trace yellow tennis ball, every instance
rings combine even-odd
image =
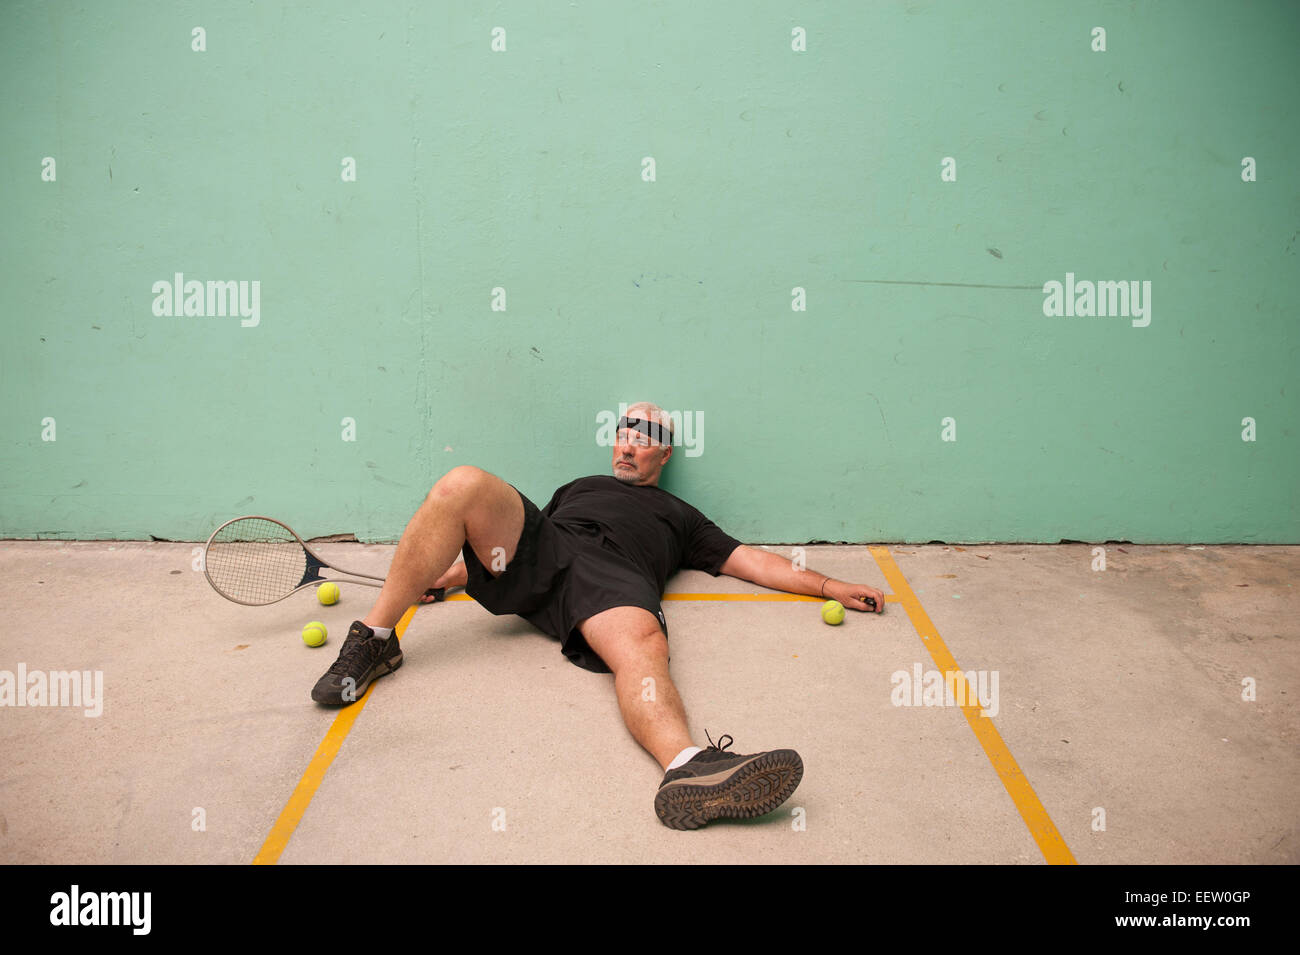
[[[821,613],[822,618],[825,623],[832,625],[838,625],[842,623],[845,617],[845,609],[842,604],[835,600],[831,600],[824,603]]]
[[[314,621],[305,626],[302,632],[302,639],[309,647],[317,647],[322,645],[326,642],[327,634],[327,630],[324,624],[318,621]]]
[[[340,598],[340,590],[337,584],[332,582],[326,582],[318,587],[316,593],[319,602],[323,605],[332,605],[338,602]]]

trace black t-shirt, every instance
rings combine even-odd
[[[599,538],[642,570],[662,594],[668,578],[681,568],[701,570],[718,577],[722,566],[740,542],[722,531],[698,510],[660,487],[627,485],[611,475],[583,477],[557,489],[542,513],[555,523],[576,532]]]

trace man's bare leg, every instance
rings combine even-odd
[[[751,818],[767,814],[785,802],[799,784],[803,774],[802,759],[789,748],[742,756],[712,746],[671,771],[666,768],[680,752],[692,746],[681,698],[668,675],[668,644],[653,614],[639,607],[618,607],[596,615],[579,624],[582,634],[615,674],[615,689],[624,721],[633,736],[667,771],[654,799],[654,808],[662,823],[673,829],[696,829],[718,818]]]
[[[460,466],[447,473],[434,486],[408,524],[400,540],[385,583],[371,611],[362,620],[367,626],[392,628],[429,587],[446,572],[467,542],[490,573],[495,557],[506,563],[513,559],[523,527],[525,511],[518,493],[506,482],[476,467]]]
[[[358,700],[373,680],[395,671],[404,658],[398,638],[391,632],[404,613],[438,579],[443,576],[462,547],[471,548],[487,568],[503,567],[514,558],[524,522],[524,508],[519,494],[505,482],[475,467],[456,467],[437,482],[405,529],[379,597],[367,617],[352,626],[335,662],[312,689],[311,699],[326,705],[347,705]]]
[[[602,612],[580,623],[578,629],[615,674],[615,691],[624,721],[634,738],[665,768],[683,749],[692,746],[683,703],[669,675],[667,641],[654,615],[641,607],[619,607]],[[653,683],[644,683],[648,677]]]

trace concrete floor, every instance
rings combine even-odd
[[[548,862],[1043,863],[1064,851],[1082,864],[1300,863],[1296,700],[1300,690],[1300,547],[1108,545],[1105,570],[1096,570],[1092,545],[809,547],[808,566],[891,593],[884,615],[855,614],[837,629],[821,623],[818,602],[666,600],[676,679],[697,736],[731,734],[740,753],[791,746],[805,758],[805,780],[785,808],[762,819],[683,833],[662,828],[651,809],[661,772],[623,728],[609,678],[568,665],[553,642],[517,617],[494,618],[467,599],[420,608],[402,637],[406,661],[345,718],[310,701],[309,688],[334,659],[350,621],[363,615],[376,591],[344,584],[341,604],[322,608],[309,590],[266,608],[243,608],[219,598],[195,568],[197,545],[164,543],[0,542],[0,675],[73,670],[102,673],[101,716],[73,706],[0,707],[0,861],[7,863],[251,863],[256,858],[284,863]],[[963,670],[997,674],[997,715],[983,718],[949,706],[896,706],[892,673],[935,670],[945,648]],[[318,548],[344,566],[384,573],[394,547],[337,543]],[[736,580],[687,571],[670,580],[669,593],[758,593]],[[325,648],[307,649],[298,631],[317,618],[331,630]],[[339,744],[332,764],[312,757],[330,739]]]

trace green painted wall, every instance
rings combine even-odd
[[[351,531],[364,540],[394,540],[434,479],[464,462],[498,472],[542,505],[563,481],[608,470],[609,452],[596,441],[598,414],[644,398],[690,415],[704,440],[672,461],[664,484],[746,541],[1300,541],[1296,286],[1300,223],[1299,8],[1295,3],[790,2],[332,3],[6,3],[0,6],[3,399],[0,537],[203,539],[222,519],[248,512],[277,515],[308,536]],[[234,317],[156,316],[154,282],[186,279],[260,283],[258,325]],[[1046,317],[1044,283],[1076,280],[1150,282],[1149,317]],[[1243,181],[1243,157],[1256,161],[1256,181]]]

